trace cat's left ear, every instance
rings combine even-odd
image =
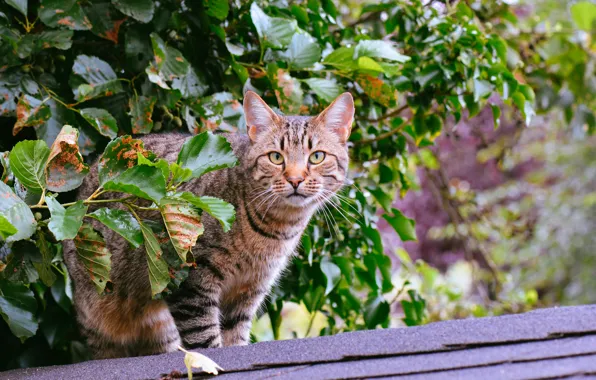
[[[323,112],[316,117],[316,120],[332,131],[337,134],[342,144],[346,142],[350,134],[354,116],[355,109],[352,95],[348,92],[345,92],[337,97]]]

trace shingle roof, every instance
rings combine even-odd
[[[441,322],[418,327],[355,332],[326,337],[259,343],[245,347],[199,350],[223,367],[225,371],[217,379],[258,379],[274,377],[284,379],[388,378],[421,379],[545,379],[549,378],[596,377],[596,305],[542,309],[524,314]],[[186,373],[181,352],[155,356],[92,361],[72,365],[26,369],[0,373],[0,379],[158,379],[174,370]]]

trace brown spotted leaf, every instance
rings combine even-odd
[[[300,82],[296,79],[290,76],[289,72],[279,68],[274,64],[270,64],[268,67],[268,75],[274,89],[275,94],[277,98],[280,109],[285,113],[290,114],[300,114],[303,110],[303,93]]]
[[[109,4],[111,3],[103,2],[99,3],[95,2],[93,3],[89,2],[88,4],[85,4],[85,12],[90,20],[92,25],[91,32],[98,36],[111,41],[118,45],[119,39],[119,31],[121,26],[126,19]]]
[[[106,62],[96,57],[82,55],[78,55],[76,58],[72,68],[72,73],[70,81],[76,100],[80,102],[104,96],[111,96],[124,90],[118,78],[116,74],[110,65]]]
[[[160,208],[163,219],[172,243],[181,260],[187,262],[187,254],[196,243],[197,239],[204,232],[204,228],[201,222],[201,214],[199,210],[189,203],[183,200],[171,197],[164,197],[160,203]]]
[[[392,106],[395,101],[395,93],[391,86],[386,83],[381,79],[370,75],[359,75],[357,78],[357,82],[362,88],[367,95],[373,100],[382,105],[386,107]]]
[[[26,94],[19,98],[16,109],[17,113],[17,121],[13,128],[13,135],[17,134],[25,127],[34,127],[45,123],[51,116],[51,111],[46,102],[47,99],[41,100]]]
[[[148,269],[152,295],[160,294],[167,286],[170,280],[168,265],[162,257],[163,252],[157,239],[153,231],[144,223],[140,222],[140,228],[144,238],[147,257]]]
[[[142,140],[134,139],[128,135],[122,136],[111,141],[106,147],[99,161],[98,168],[99,182],[102,186],[107,182],[117,177],[130,168],[137,165],[139,153],[152,160],[156,155],[144,149]]]
[[[170,89],[169,85],[165,82],[171,82],[176,79],[180,80],[188,75],[195,75],[190,79],[193,83],[199,80],[196,76],[189,63],[183,56],[180,51],[166,44],[156,32],[150,34],[154,57],[146,71],[150,81],[165,89]],[[175,87],[184,91],[183,87],[190,85],[177,82]],[[198,85],[194,84],[190,87],[195,87]]]
[[[65,27],[74,30],[89,30],[92,26],[81,5],[81,1],[77,0],[41,0],[41,2],[38,13],[39,17],[44,24],[51,27]]]
[[[157,97],[151,97],[140,96],[130,98],[130,111],[132,130],[132,134],[146,134],[152,131],[153,126],[152,113],[157,100]]]
[[[92,108],[80,109],[80,113],[83,118],[88,121],[90,125],[102,135],[110,138],[111,140],[117,136],[118,128],[116,120],[106,109]]]
[[[88,273],[96,289],[99,294],[103,293],[108,282],[110,281],[109,276],[111,268],[111,254],[107,247],[106,243],[101,234],[92,228],[88,223],[83,224],[74,240],[79,259]]]
[[[50,149],[50,153],[46,167],[46,177],[47,189],[57,192],[64,192],[72,190],[80,186],[84,178],[89,173],[89,167],[85,164],[81,155],[77,144],[79,135],[78,130],[66,124],[59,133]]]

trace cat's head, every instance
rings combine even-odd
[[[287,206],[302,207],[320,204],[342,187],[348,167],[349,159],[346,143],[350,133],[354,115],[354,104],[352,96],[348,93],[343,93],[319,115],[311,117],[297,116],[282,116],[277,114],[255,93],[250,91],[245,94],[244,107],[248,135],[251,141],[246,163],[257,189]]]

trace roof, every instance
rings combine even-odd
[[[411,379],[480,379],[533,379],[596,376],[596,305],[542,309],[523,314],[440,322],[417,327],[354,332],[325,337],[258,343],[243,347],[197,350],[215,361],[226,370],[217,379],[259,379],[273,377],[284,379],[310,379],[392,377]],[[186,373],[183,361],[184,354],[178,352],[154,356],[91,361],[71,365],[23,369],[0,373],[0,379],[160,379],[175,370]],[[201,378],[197,372],[195,378]]]

